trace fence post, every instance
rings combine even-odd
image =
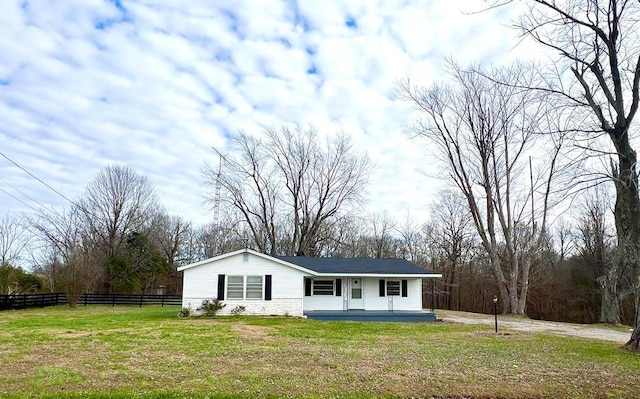
[[[164,307],[164,303],[165,295],[163,295],[165,294],[161,295],[161,307]]]
[[[141,309],[143,302],[143,296],[141,293],[140,297],[139,306]]]

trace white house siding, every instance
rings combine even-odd
[[[227,300],[227,294],[222,302],[227,305],[218,314],[222,315],[229,314],[237,305],[246,307],[244,314],[281,315],[302,316],[303,312],[304,279],[305,273],[270,260],[248,253],[239,253],[230,257],[203,264],[184,270],[183,297],[182,301],[183,307],[189,307],[194,310],[200,306],[204,299],[217,299],[218,275],[272,275],[272,297],[270,301],[252,299],[240,300]]]
[[[407,297],[397,296],[392,296],[392,306],[393,310],[403,310],[418,311],[422,309],[422,278],[409,277],[405,278],[392,278],[398,281],[403,279],[407,280]],[[364,277],[362,280],[364,310],[389,310],[389,296],[379,297],[379,280],[385,278],[377,277]],[[343,296],[327,296],[323,295],[317,296],[304,296],[304,311],[325,310],[344,310]],[[349,286],[344,284],[350,279],[347,277],[315,277],[315,279],[329,279],[342,278],[343,284],[343,288],[342,293],[348,293]]]
[[[407,280],[407,297],[397,296],[392,296],[392,310],[402,310],[417,311],[422,310],[422,278],[406,278],[392,278],[391,280],[399,281],[404,279]],[[365,307],[366,310],[389,310],[390,305],[389,296],[379,297],[379,280],[384,278],[368,278],[363,282]]]
[[[329,295],[307,296],[304,297],[304,311],[323,310],[343,310],[343,295],[337,296],[334,295],[330,296]],[[331,277],[315,277],[315,279],[323,280],[332,279],[336,279]],[[346,293],[343,287],[342,294]],[[347,279],[343,277],[343,282]]]

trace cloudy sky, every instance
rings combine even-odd
[[[0,28],[0,214],[32,211],[43,206],[58,208],[68,206],[68,201],[38,180],[74,200],[101,169],[110,164],[128,164],[152,181],[166,210],[200,224],[211,221],[212,212],[203,199],[206,189],[201,172],[204,162],[216,162],[211,146],[224,150],[238,130],[259,134],[266,126],[311,125],[327,135],[340,130],[349,133],[359,151],[367,152],[377,166],[370,183],[368,210],[402,218],[409,213],[423,218],[435,193],[445,184],[431,179],[420,172],[437,170],[422,142],[409,139],[405,126],[412,120],[412,106],[394,98],[394,81],[407,77],[426,85],[443,79],[443,68],[448,57],[463,63],[501,64],[517,56],[517,32],[508,27],[516,12],[507,8],[476,14],[485,4],[479,0],[304,0],[300,1],[234,0],[64,0],[2,0]]]

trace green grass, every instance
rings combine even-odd
[[[1,312],[0,320],[0,397],[16,398],[49,397],[85,398],[118,397],[154,398],[283,397],[390,397],[470,396],[476,398],[525,398],[548,397],[570,398],[635,397],[640,390],[640,356],[625,351],[611,343],[550,335],[515,332],[495,334],[490,327],[454,325],[442,323],[415,324],[407,323],[325,322],[292,318],[232,317],[178,319],[176,307],[107,307],[92,306],[73,309],[61,307]]]

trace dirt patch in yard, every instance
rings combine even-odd
[[[520,316],[504,315],[498,315],[498,326],[499,330],[507,329],[516,331],[548,333],[614,342],[622,344],[626,343],[630,339],[631,333],[631,329],[627,332],[617,330],[613,328],[600,327],[589,325],[544,321],[527,319]],[[446,310],[436,310],[437,319],[447,322],[467,324],[489,325],[493,326],[495,322],[493,315],[489,315],[465,312]]]
[[[269,334],[270,328],[262,326],[249,325],[242,323],[237,323],[232,325],[231,330],[238,335],[241,340],[251,342],[257,342],[272,341],[273,339]]]

